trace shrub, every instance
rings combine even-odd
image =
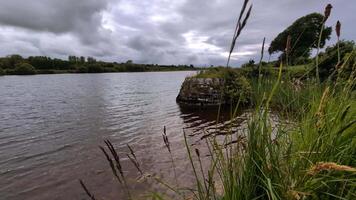
[[[77,72],[80,73],[87,73],[88,72],[88,68],[84,66],[78,66],[76,69]]]
[[[5,72],[1,67],[0,70],[0,76],[5,74]]]
[[[88,68],[88,73],[100,73],[104,72],[104,69],[98,64],[90,64],[89,66],[88,64],[87,70]]]
[[[13,74],[18,75],[31,75],[36,74],[36,72],[35,68],[31,65],[27,63],[23,63],[16,65],[15,70],[14,68]]]
[[[326,49],[325,53],[322,54],[320,59],[319,70],[319,74],[321,79],[324,80],[330,76],[335,70],[338,63],[338,46],[336,43],[335,45],[327,48]],[[340,41],[339,45],[340,47],[340,54],[341,58],[344,58],[347,54],[352,52],[355,47],[356,49],[355,43],[352,41]],[[343,64],[342,60],[340,64]]]
[[[225,75],[225,81],[226,81],[224,90],[224,94],[227,99],[225,100],[229,103],[230,99],[235,100],[240,100],[240,102],[245,104],[249,102],[250,100],[252,91],[251,86],[248,80],[243,76],[239,73],[235,71],[230,69],[231,70],[226,70]]]

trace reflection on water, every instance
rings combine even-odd
[[[198,145],[206,133],[215,134],[216,129],[229,122],[227,117],[216,126],[216,115],[217,111],[199,110],[194,111],[181,108],[175,102],[176,96],[185,77],[195,72],[162,72],[157,73],[90,74],[47,75],[29,76],[12,76],[0,77],[0,199],[12,200],[73,199],[82,199],[86,196],[78,184],[78,178],[83,179],[95,195],[103,199],[126,198],[121,186],[117,184],[111,175],[110,169],[98,147],[103,144],[103,139],[110,139],[122,157],[124,172],[128,179],[130,189],[134,191],[135,195],[140,196],[146,191],[163,190],[160,186],[151,182],[137,183],[138,172],[125,156],[128,151],[125,144],[131,144],[144,170],[161,177],[175,185],[170,160],[162,140],[162,132],[163,126],[167,126],[167,133],[173,149],[173,155],[177,164],[178,181],[188,186],[192,179],[183,142],[183,127],[190,137],[191,145]],[[245,118],[242,114],[238,124],[244,122]]]

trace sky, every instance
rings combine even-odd
[[[124,62],[131,60],[136,63],[159,64],[192,64],[202,66],[225,65],[237,17],[240,11],[243,0],[30,0],[0,0],[0,56],[19,54],[25,57],[39,55],[67,59],[68,55],[85,56],[91,56],[104,61]],[[238,66],[250,59],[258,60],[263,38],[266,37],[266,48],[275,37],[295,20],[300,17],[313,12],[323,13],[325,6],[330,2],[333,6],[332,14],[327,22],[327,26],[335,26],[337,19],[342,22],[342,39],[356,40],[355,14],[356,6],[356,0],[249,0],[253,5],[252,13],[246,27],[237,41],[236,49],[232,57],[231,65]],[[328,44],[335,44],[336,37],[334,31]]]

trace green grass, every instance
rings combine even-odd
[[[247,141],[239,143],[226,149],[214,139],[209,140],[210,149],[214,149],[209,172],[217,174],[223,185],[224,191],[222,195],[215,194],[200,188],[195,196],[199,199],[222,199],[226,200],[247,199],[356,199],[356,173],[356,104],[354,90],[355,78],[353,77],[346,81],[321,85],[312,82],[306,83],[300,91],[295,91],[291,84],[281,78],[285,74],[280,73],[277,79],[264,79],[255,94],[255,110],[249,122],[247,133]],[[276,107],[293,118],[293,124],[284,121],[273,130],[269,115],[271,107]],[[201,186],[204,181],[200,179],[197,184]],[[225,141],[232,140],[228,135]]]

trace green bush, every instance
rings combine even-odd
[[[36,74],[36,72],[35,68],[31,65],[27,63],[23,63],[16,65],[16,66],[14,70],[13,69],[13,74],[18,75],[31,75]]]
[[[319,74],[321,79],[324,80],[328,78],[335,70],[337,66],[338,62],[338,46],[336,43],[335,45],[327,48],[326,49],[325,53],[322,54],[320,59],[319,70]],[[354,42],[352,41],[341,41],[339,42],[340,52],[340,58],[343,59],[347,54],[352,52],[356,47]],[[342,59],[340,64],[344,64]]]
[[[356,70],[356,52],[351,52],[353,53],[347,53],[343,58],[341,62],[343,64],[338,68],[339,77],[346,80],[349,78],[352,73],[352,72]]]
[[[1,67],[0,70],[0,76],[5,74],[5,72]]]
[[[224,91],[224,96],[229,99],[225,99],[229,102],[231,98],[233,101],[240,100],[241,103],[245,104],[250,102],[252,90],[249,82],[246,77],[243,76],[239,73],[238,72],[231,69],[227,69],[225,72],[225,82],[226,80]],[[237,102],[232,102],[235,103]]]
[[[88,68],[88,73],[100,73],[104,72],[104,71],[103,67],[98,64],[90,64],[89,66],[88,64],[87,70]]]
[[[76,70],[78,74],[79,73],[87,73],[88,72],[88,68],[84,66],[77,66]]]

